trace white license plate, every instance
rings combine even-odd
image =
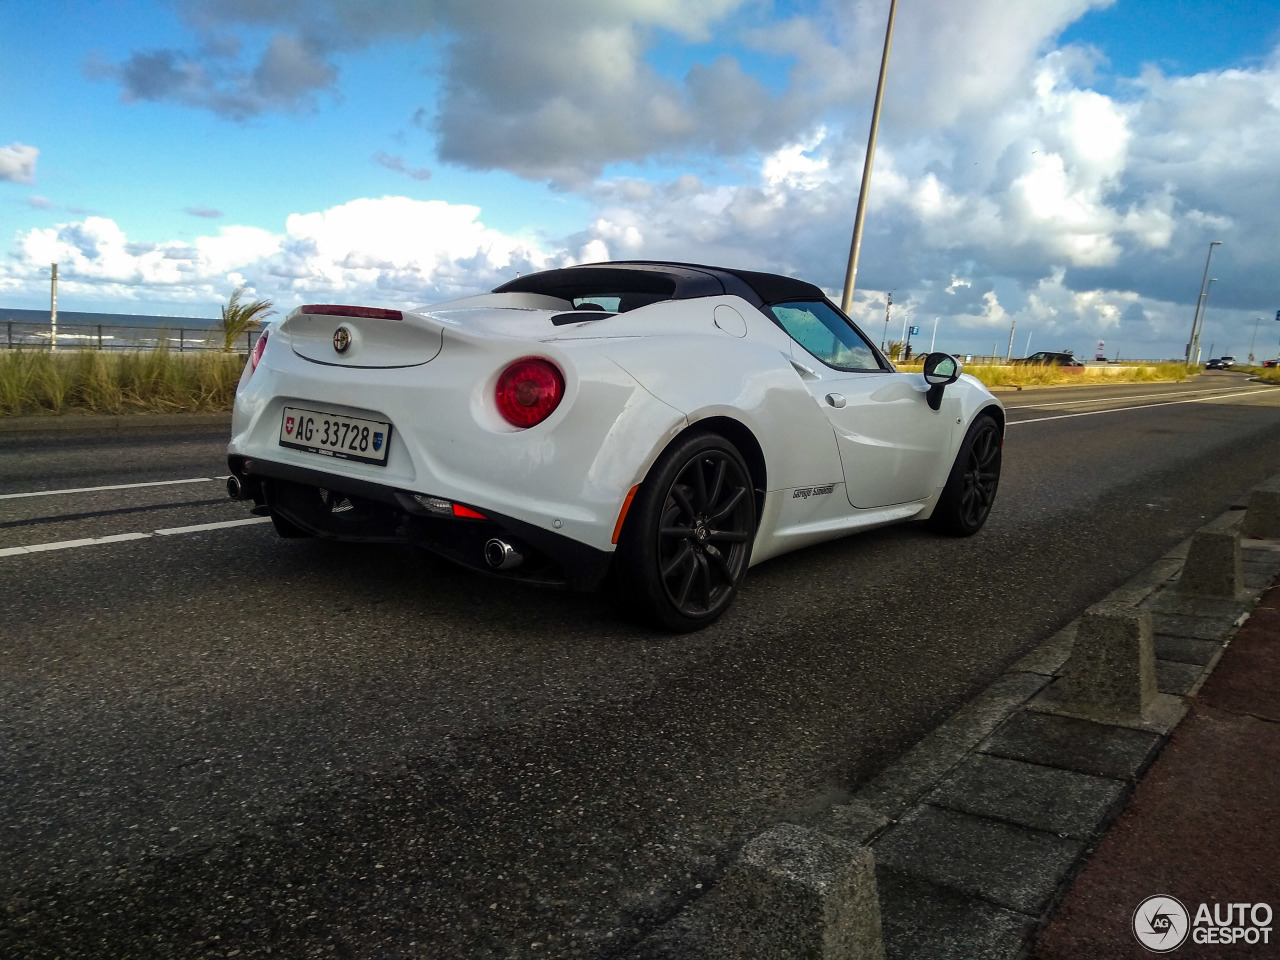
[[[338,415],[309,409],[286,407],[283,411],[279,437],[280,445],[322,455],[380,465],[386,465],[391,429],[390,423]]]

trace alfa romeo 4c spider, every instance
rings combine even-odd
[[[715,621],[731,605],[749,566],[798,548],[886,524],[919,519],[954,537],[976,534],[989,516],[999,482],[1005,417],[1001,403],[951,356],[932,352],[919,372],[899,371],[815,285],[785,276],[683,263],[611,262],[550,270],[515,278],[487,294],[406,310],[327,304],[303,305],[260,334],[238,385],[229,448],[229,493],[270,518],[280,536],[415,544],[471,568],[503,577],[588,590],[606,585],[637,614],[668,631],[692,631]]]

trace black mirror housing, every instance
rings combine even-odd
[[[926,399],[931,409],[939,411],[944,390],[946,386],[956,381],[962,371],[962,365],[955,357],[941,352],[933,352],[926,357],[923,367],[923,375],[929,386]]]

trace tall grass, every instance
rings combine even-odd
[[[1250,372],[1262,380],[1273,383],[1280,383],[1280,368],[1251,368]]]
[[[92,351],[60,352],[17,350],[0,351],[0,416],[67,413],[72,411],[102,413],[206,411],[230,409],[244,361],[236,355],[206,353],[174,354],[164,347],[149,352],[107,353]]]
[[[1161,363],[1157,364],[1130,367],[1064,368],[1056,365],[1042,364],[1014,365],[980,365],[966,366],[964,372],[974,376],[989,387],[1091,383],[1143,382],[1156,381],[1183,381],[1198,369],[1182,363]]]

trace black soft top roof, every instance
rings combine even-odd
[[[659,295],[667,299],[689,299],[730,294],[739,296],[758,306],[789,301],[827,299],[819,287],[801,280],[774,274],[686,263],[651,261],[616,261],[581,265],[544,271],[517,278],[494,288],[494,293],[519,292],[543,294],[569,300],[579,297],[626,293]]]

